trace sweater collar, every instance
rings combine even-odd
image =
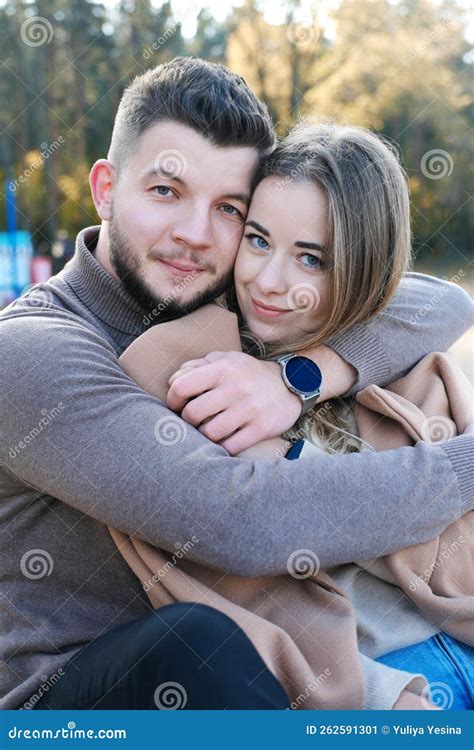
[[[84,229],[77,235],[74,255],[63,269],[63,278],[70,286],[82,302],[91,312],[105,323],[114,328],[125,333],[138,335],[144,331],[146,327],[144,320],[146,312],[126,290],[120,282],[112,277],[95,259],[94,254],[99,234],[100,226],[93,226]]]

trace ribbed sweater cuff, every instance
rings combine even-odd
[[[438,444],[447,455],[452,465],[457,478],[462,506],[462,512],[464,513],[474,509],[474,485],[473,476],[474,436],[470,435],[461,435],[448,441]]]
[[[364,673],[365,691],[363,710],[392,710],[403,690],[407,690],[419,696],[428,683],[422,674],[415,674],[393,668],[371,659],[361,653],[361,661]]]
[[[372,329],[370,323],[362,326],[355,326],[348,331],[331,339],[328,344],[332,349],[357,370],[357,380],[346,395],[353,395],[371,383],[383,383],[388,379],[390,371],[384,348],[381,344],[377,335]]]

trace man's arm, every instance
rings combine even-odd
[[[3,362],[0,371],[0,458],[4,469],[32,488],[50,495],[105,524],[171,551],[177,541],[198,537],[189,556],[203,564],[246,576],[286,573],[289,555],[300,549],[313,549],[322,566],[379,556],[398,548],[436,537],[442,530],[473,505],[474,486],[468,452],[474,437],[458,437],[437,446],[422,444],[387,452],[303,458],[297,461],[230,458],[223,448],[208,441],[201,433],[168,411],[162,403],[143,391],[123,372],[110,345],[93,330],[72,315],[55,311],[49,314],[38,312],[0,320]]]
[[[372,383],[383,386],[402,376],[424,356],[433,351],[445,351],[469,328],[473,320],[473,305],[467,293],[455,284],[417,273],[406,273],[389,306],[371,321],[355,326],[345,333],[332,339],[329,345],[302,352],[320,365],[323,375],[323,384],[319,402],[347,393],[352,394]],[[284,386],[278,364],[262,361],[241,353],[211,353],[193,370],[188,371],[173,383],[168,394],[168,405],[215,442],[219,442],[234,455],[260,441],[277,436],[294,425],[301,412],[301,401]]]
[[[425,355],[434,351],[446,351],[474,322],[472,301],[467,293],[458,285],[426,275],[411,272],[405,274],[389,305],[371,321],[354,327],[344,334],[334,337],[328,345],[347,362],[357,373],[356,380],[350,389],[351,394],[361,390],[370,384],[385,385],[403,376]]]

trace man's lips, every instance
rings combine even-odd
[[[265,318],[277,318],[282,316],[286,314],[292,310],[278,308],[273,306],[269,306],[257,301],[253,298],[251,298],[252,305],[255,311],[260,317]]]
[[[174,261],[166,261],[160,258],[159,261],[169,268],[174,274],[185,276],[194,275],[204,270],[200,266],[181,264]]]

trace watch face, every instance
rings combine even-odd
[[[312,394],[318,391],[321,385],[322,379],[322,375],[319,367],[310,359],[306,357],[296,355],[288,360],[285,367],[285,374],[290,384],[299,391],[305,394]]]

